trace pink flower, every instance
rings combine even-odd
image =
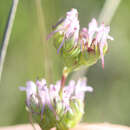
[[[78,83],[76,85],[75,81],[71,80],[69,83],[69,85],[64,87],[63,91],[63,95],[62,99],[63,101],[63,105],[65,108],[65,112],[70,111],[72,114],[72,110],[70,106],[70,101],[74,100],[75,99],[79,99],[77,100],[83,101],[84,99],[85,92],[92,92],[93,90],[93,88],[89,86],[87,86],[86,82],[86,78],[82,78],[84,79],[80,79],[76,82]]]
[[[43,78],[40,82],[39,79],[36,83],[38,87],[38,95],[40,99],[42,106],[41,115],[41,117],[44,111],[45,106],[47,105],[50,109],[51,110],[53,111],[52,103],[51,102],[49,90],[47,86],[45,78],[44,80]]]
[[[96,19],[94,17],[89,24],[88,33],[89,39],[88,43],[88,47],[90,47],[91,44],[93,39],[94,39],[94,35],[97,31],[98,30],[97,23]]]
[[[82,52],[87,46],[86,45],[88,44],[88,40],[89,36],[88,38],[88,32],[87,28],[84,27],[84,29],[83,27],[80,33],[80,38],[81,36],[80,40],[81,42],[81,46]]]
[[[55,25],[57,26],[56,30],[55,30],[49,35],[47,39],[48,39],[56,33],[59,32],[61,36],[62,35],[63,35],[63,39],[57,51],[58,54],[63,45],[66,39],[68,39],[73,38],[74,40],[75,45],[77,44],[79,36],[79,29],[80,29],[78,17],[78,13],[76,9],[70,9],[72,10],[66,13],[66,18],[63,20],[62,20]]]
[[[79,79],[75,87],[75,91],[74,94],[75,92],[74,97],[83,101],[84,99],[85,92],[92,92],[93,90],[93,88],[89,86],[87,86],[86,82],[86,78],[82,78],[84,79]]]
[[[105,45],[107,47],[108,46],[107,43],[107,39],[114,40],[110,35],[109,37],[110,27],[109,26],[105,27],[104,24],[100,24],[102,25],[98,28],[98,30],[96,38],[96,42],[94,43],[99,44],[100,53],[102,62],[103,69],[104,67],[104,58],[103,49]]]
[[[75,42],[77,42],[79,34],[79,27],[80,29],[79,24],[78,17],[78,13],[76,9],[72,9],[71,11],[67,12],[66,17],[66,18],[63,23],[63,26],[61,26],[60,25],[59,30],[61,30],[61,33],[64,33],[66,39],[67,38],[68,39],[69,38],[73,36],[74,36]]]
[[[64,109],[65,107],[65,112],[69,111],[69,112],[73,113],[72,112],[70,105],[70,101],[73,94],[75,85],[75,81],[71,80],[69,83],[69,85],[64,87],[63,90],[62,94],[63,92],[62,97],[62,101]]]
[[[61,81],[56,82],[56,84],[51,84],[49,88],[47,86],[46,80],[44,79],[40,80],[42,81],[37,80],[36,83],[36,84],[31,81],[28,81],[26,87],[20,87],[21,92],[22,91],[26,91],[27,99],[27,106],[31,108],[29,109],[33,109],[29,106],[33,103],[35,103],[32,105],[37,105],[38,108],[39,108],[38,106],[42,106],[41,111],[41,119],[42,119],[45,107],[46,106],[53,112],[57,119],[56,109],[55,111],[55,107],[60,101],[62,109],[64,113],[64,114],[69,111],[69,112],[73,114],[73,111],[71,107],[71,102],[75,102],[76,100],[80,100],[82,102],[84,100],[84,96],[85,92],[92,92],[93,90],[92,88],[86,85],[86,79],[81,79],[77,81],[77,84],[75,81],[71,80],[68,85],[61,89]],[[35,102],[30,102],[33,98]]]
[[[109,37],[110,27],[108,26],[104,27],[106,26],[103,24],[101,24],[98,28],[98,26],[97,22],[95,18],[93,18],[89,24],[88,30],[87,28],[83,28],[80,33],[81,38],[80,36],[81,45],[83,49],[83,51],[85,47],[89,52],[89,50],[93,50],[93,48],[91,48],[92,45],[100,47],[99,48],[100,54],[102,62],[102,66],[104,67],[104,57],[103,50],[105,46],[107,49],[108,44],[107,46],[107,39],[111,40],[115,40],[110,36]]]
[[[50,96],[51,94],[50,98],[51,96],[51,100],[56,100],[56,101],[60,99],[59,93],[60,89],[61,82],[59,81],[57,81],[56,85],[51,84],[50,87],[49,92],[50,90]]]

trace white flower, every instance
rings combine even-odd
[[[79,79],[75,87],[75,92],[73,93],[75,93],[73,98],[75,98],[79,99],[83,101],[84,99],[85,92],[92,92],[93,90],[93,88],[89,86],[87,86],[86,82],[86,78],[82,78],[84,79]]]
[[[61,82],[59,80],[56,84],[56,85],[51,84],[50,87],[49,91],[50,89],[50,93],[51,97],[50,95],[51,100],[56,100],[56,101],[60,99],[59,93],[60,89]]]
[[[37,92],[37,89],[35,83],[31,81],[29,81],[26,83],[26,87],[20,87],[18,88],[22,91],[26,91],[26,95],[27,97],[26,101],[28,106],[30,105],[30,100],[33,96],[35,101],[36,100],[35,96]]]
[[[46,81],[45,79],[40,80],[42,81],[37,81],[36,83],[38,87],[38,95],[40,99],[42,106],[42,114],[43,114],[45,106],[46,104],[52,111],[53,109],[51,102],[50,95],[49,94],[49,90],[47,86]]]
[[[93,18],[89,24],[88,33],[89,37],[88,46],[89,48],[91,44],[93,39],[94,39],[94,34],[96,33],[98,28],[97,27],[97,22],[95,18]]]
[[[105,45],[107,47],[108,46],[107,43],[107,39],[114,40],[110,35],[109,37],[110,27],[108,26],[105,27],[104,24],[100,24],[102,25],[98,28],[98,30],[96,38],[96,42],[95,43],[96,45],[99,44],[100,53],[102,62],[102,66],[104,67],[104,58],[103,49]]]

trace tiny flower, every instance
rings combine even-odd
[[[95,18],[93,18],[91,22],[89,24],[88,33],[89,39],[88,43],[88,47],[90,47],[91,44],[93,39],[94,39],[94,35],[97,31],[98,27],[97,26],[97,22]]]
[[[75,87],[75,96],[74,94],[75,98],[79,99],[83,101],[84,100],[84,96],[85,92],[92,92],[93,90],[93,88],[89,86],[86,85],[86,79],[79,79]]]
[[[59,30],[61,30],[61,33],[64,33],[65,37],[66,39],[67,37],[67,39],[72,37],[73,35],[76,43],[77,42],[79,33],[79,24],[78,17],[78,13],[76,9],[73,9],[69,12],[67,12],[66,17],[66,18],[63,23],[63,27],[61,26],[60,25]]]
[[[18,88],[22,91],[26,91],[27,99],[26,98],[27,106],[30,106],[30,100],[35,94],[36,96],[37,90],[35,83],[31,81],[29,81],[26,83],[26,87],[20,87]]]
[[[72,95],[74,91],[74,86],[75,88],[74,83],[71,83],[74,81],[72,81],[68,84],[70,85],[63,88],[62,101],[63,105],[65,108],[65,112],[70,111],[72,114],[72,111],[70,105],[70,100]]]
[[[38,87],[38,96],[40,99],[42,105],[41,116],[43,115],[44,109],[46,105],[50,108],[50,110],[54,111],[53,110],[53,107],[51,103],[50,95],[49,94],[49,90],[47,86],[46,81],[45,79],[40,80],[42,81],[37,81],[36,83]]]
[[[100,24],[102,25],[98,28],[98,30],[96,38],[96,42],[94,43],[99,44],[100,53],[102,61],[102,65],[104,68],[104,58],[103,49],[105,45],[107,47],[108,46],[107,43],[107,39],[114,40],[110,35],[109,37],[110,27],[109,26],[105,27],[104,24]]]
[[[50,87],[50,93],[51,97],[50,95],[51,99],[52,100],[59,100],[60,98],[59,94],[61,82],[59,81],[57,81],[56,85],[51,84]]]

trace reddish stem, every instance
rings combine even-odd
[[[62,90],[64,86],[66,81],[66,77],[63,73],[61,81],[61,88]]]

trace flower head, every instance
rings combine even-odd
[[[91,22],[89,24],[88,30],[87,28],[83,28],[80,33],[80,40],[79,38],[81,45],[82,51],[86,51],[86,50],[91,53],[92,52],[97,52],[99,51],[102,62],[102,66],[104,67],[104,54],[107,50],[107,39],[113,40],[113,39],[110,35],[109,37],[110,27],[108,26],[105,27],[104,23],[103,25],[102,23],[99,27],[96,20],[96,19],[93,18]]]
[[[93,89],[92,88],[87,86],[86,83],[86,79],[81,79],[76,83],[75,81],[71,80],[68,85],[61,89],[61,81],[56,82],[56,85],[52,84],[48,87],[45,79],[40,80],[42,81],[38,80],[35,83],[31,81],[27,82],[27,86],[25,87],[20,87],[20,90],[25,91],[26,91],[27,97],[27,107],[29,108],[29,112],[31,112],[34,119],[34,120],[39,121],[38,119],[40,118],[40,122],[36,122],[39,123],[45,130],[46,128],[46,123],[52,127],[56,126],[56,125],[62,118],[62,123],[61,123],[65,128],[69,128],[78,123],[80,120],[83,114],[84,110],[84,105],[83,99],[84,101],[84,95],[86,91],[92,92]],[[41,124],[41,121],[45,123]],[[33,100],[34,100],[34,102],[30,102]],[[71,122],[73,122],[72,125],[71,124],[70,126]],[[53,117],[53,121],[52,119]]]
[[[66,37],[67,39],[72,37],[73,35],[76,43],[77,42],[79,33],[79,27],[80,29],[79,24],[78,17],[78,13],[76,9],[73,9],[69,12],[67,12],[66,17],[65,21],[64,19],[63,25],[59,27],[59,31],[60,29],[62,34],[63,33],[65,35],[65,39]]]
[[[56,28],[48,37],[49,38],[56,33],[60,34],[58,35],[59,37],[62,36],[61,43],[58,44],[60,44],[57,51],[59,54],[60,49],[64,46],[62,45],[67,41],[65,40],[73,39],[73,41],[74,43],[72,44],[76,45],[78,41],[79,33],[79,27],[80,29],[78,18],[78,13],[76,9],[71,9],[70,11],[66,13],[66,18],[61,20],[60,19],[60,23],[59,21],[57,25],[56,23],[55,29]]]
[[[108,47],[107,40],[113,40],[113,39],[110,35],[109,37],[110,28],[109,26],[105,26],[104,24],[99,25],[94,17],[88,25],[88,28],[85,27],[80,30],[80,27],[78,17],[78,13],[76,9],[71,9],[70,11],[66,13],[66,17],[65,19],[61,19],[54,27],[54,31],[47,37],[49,38],[52,36],[54,36],[54,44],[56,48],[58,53],[61,52],[60,54],[62,55],[64,60],[65,66],[67,66],[68,67],[70,71],[76,70],[82,66],[84,65],[88,67],[94,64],[101,58],[102,63],[102,67],[104,67],[104,56],[107,51]]]

